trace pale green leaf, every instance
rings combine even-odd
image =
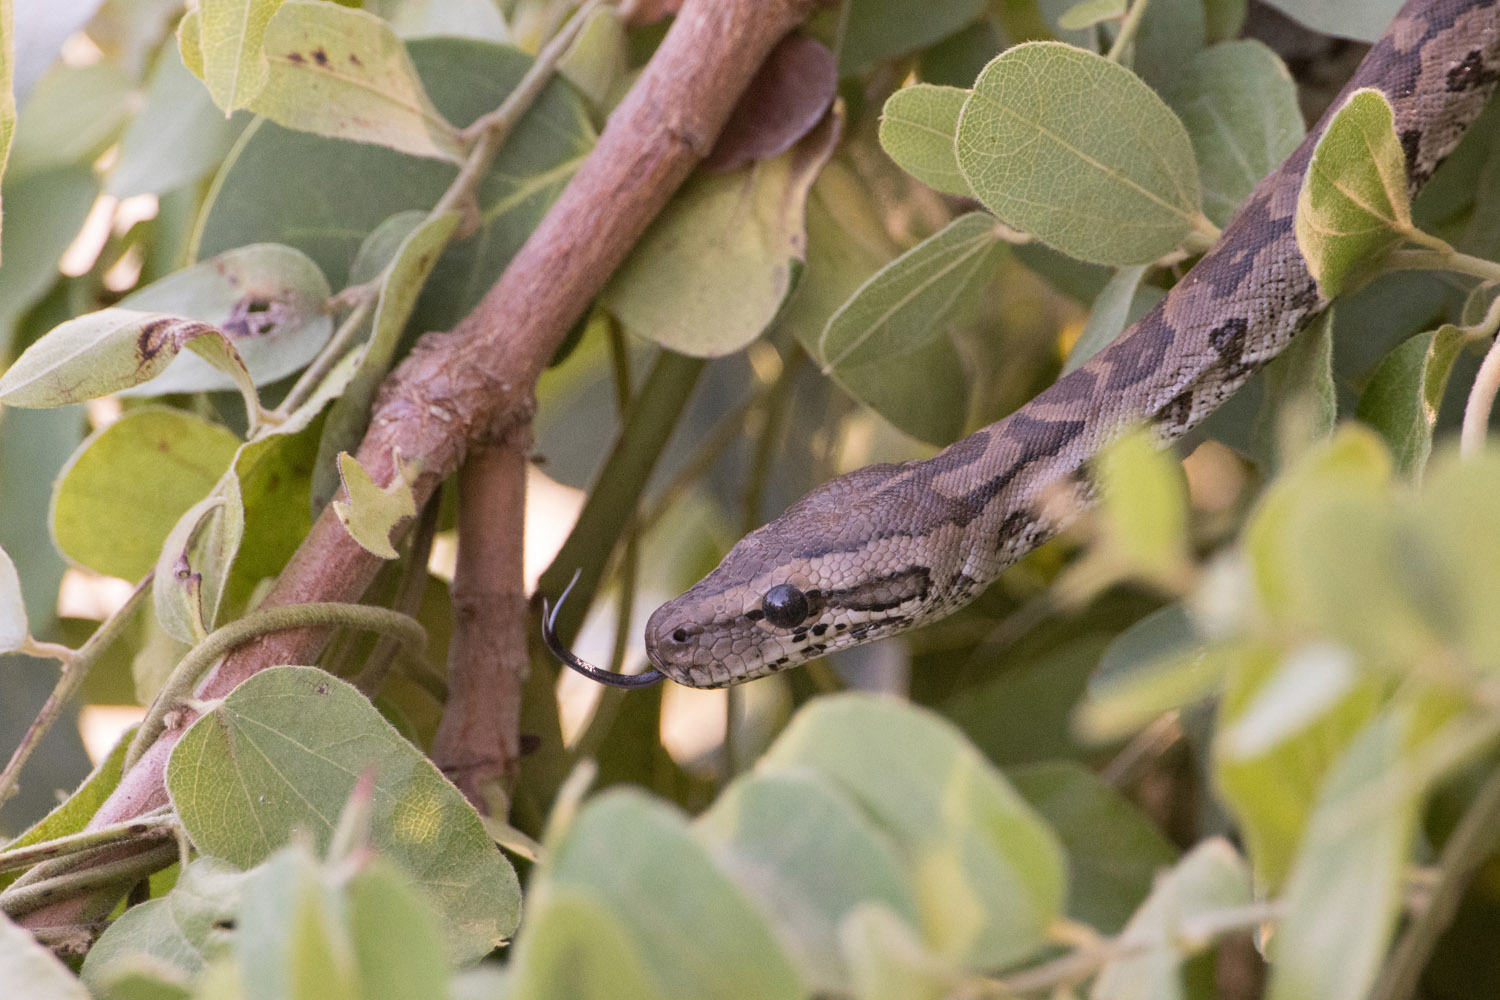
[[[693,826],[698,838],[708,847],[717,865],[736,881],[762,912],[811,992],[834,995],[846,990],[851,980],[839,949],[839,927],[845,916],[862,904],[879,903],[914,927],[919,920],[912,889],[887,840],[837,787],[813,770],[790,770],[777,774],[752,774],[735,781]]]
[[[959,168],[954,145],[959,116],[969,91],[958,88],[919,83],[898,89],[884,104],[879,127],[879,140],[887,155],[911,175],[938,191],[959,196],[971,196],[969,185]]]
[[[1359,1000],[1369,995],[1402,906],[1404,876],[1421,803],[1413,788],[1393,789],[1389,778],[1404,761],[1414,722],[1410,706],[1397,704],[1363,728],[1339,758],[1320,793],[1283,896],[1286,912],[1270,944],[1268,1000]]]
[[[1454,362],[1467,341],[1464,331],[1445,323],[1438,330],[1419,334],[1406,340],[1386,355],[1361,394],[1356,410],[1357,417],[1377,430],[1391,449],[1399,473],[1409,480],[1420,481],[1432,449],[1433,434],[1442,400]]]
[[[1333,351],[1334,308],[1329,308],[1293,339],[1292,343],[1267,365],[1264,375],[1265,394],[1252,436],[1257,455],[1270,469],[1283,467],[1332,434],[1337,422],[1337,390],[1334,382]]]
[[[630,68],[627,33],[619,12],[614,7],[606,6],[594,9],[571,46],[558,63],[558,72],[600,109],[607,109],[625,81]]]
[[[344,888],[347,926],[361,985],[360,1000],[406,1000],[429,993],[448,978],[448,962],[434,914],[407,878],[383,859],[379,859],[353,876]]]
[[[994,217],[978,211],[957,218],[938,233],[909,250],[868,279],[828,321],[816,350],[826,370],[849,368],[912,352],[945,333],[944,323],[959,303],[991,281],[1004,254],[1004,244],[996,237]]]
[[[153,579],[153,597],[157,620],[171,635],[190,646],[197,643],[216,627],[219,609],[233,563],[244,534],[244,511],[238,476],[232,469],[222,477],[213,492],[186,512],[171,531],[163,544]]]
[[[267,84],[270,69],[262,46],[268,25],[283,0],[203,0],[195,14],[189,14],[178,31],[185,63],[204,79],[215,102],[226,113],[248,106]],[[190,43],[199,53],[196,59],[189,52]],[[193,27],[188,27],[188,20],[195,22]]]
[[[1142,316],[1166,294],[1159,289],[1140,286],[1148,267],[1142,265],[1118,268],[1104,288],[1095,299],[1082,332],[1070,352],[1063,369],[1064,374],[1075,370],[1096,353],[1115,340],[1128,325]]]
[[[978,198],[1003,221],[1081,260],[1114,265],[1144,264],[1171,252],[1196,230],[1203,228],[1200,187],[1191,143],[1182,124],[1161,99],[1134,74],[1100,56],[1059,43],[1039,42],[1017,45],[996,58],[981,74],[960,116],[955,145],[960,168]]]
[[[21,647],[29,637],[28,620],[19,577],[13,562],[4,549],[0,547],[0,653],[10,652]]]
[[[123,70],[113,62],[103,61],[77,67],[59,63],[46,74],[22,106],[6,171],[17,178],[49,169],[75,164],[88,164],[105,149],[127,121],[131,113],[132,83]]]
[[[333,477],[338,453],[356,449],[363,436],[375,394],[394,361],[399,341],[426,281],[444,251],[458,223],[457,213],[448,213],[423,221],[401,241],[392,260],[383,270],[372,332],[361,354],[358,368],[334,403],[324,425],[314,477],[314,497],[331,497],[336,481]],[[398,227],[404,224],[404,216],[392,217]]]
[[[1267,0],[1268,4],[1299,23],[1319,33],[1372,43],[1379,39],[1402,6],[1402,0]]]
[[[61,473],[52,499],[51,524],[53,538],[66,558],[100,572],[135,581],[154,566],[166,538],[182,515],[212,490],[234,456],[239,441],[231,432],[183,411],[152,407],[134,410],[85,441]]]
[[[468,37],[493,42],[505,42],[510,39],[505,20],[493,0],[366,0],[362,6],[366,11],[384,18],[403,39],[430,36],[451,36]]]
[[[1407,549],[1395,575],[1414,603],[1419,603],[1441,650],[1458,649],[1471,664],[1489,673],[1500,672],[1500,617],[1494,613],[1495,594],[1500,593],[1500,510],[1494,502],[1500,485],[1500,459],[1492,448],[1477,456],[1461,456],[1451,450],[1435,461],[1424,489],[1418,498],[1413,516],[1422,526],[1416,551],[1428,553],[1418,559]]]
[[[1262,756],[1296,735],[1330,711],[1350,693],[1358,679],[1357,665],[1351,652],[1343,646],[1324,642],[1312,642],[1290,650],[1254,693],[1229,726],[1218,734],[1219,747],[1225,760],[1238,760]]]
[[[167,769],[166,788],[195,845],[206,854],[245,866],[258,864],[300,829],[326,847],[339,815],[362,774],[373,772],[371,844],[411,878],[440,916],[450,960],[474,960],[514,931],[519,909],[519,891],[514,872],[490,842],[474,809],[417,748],[406,742],[357,690],[332,676],[308,667],[275,667],[252,676],[194,724],[175,747]]]
[[[265,862],[245,873],[233,945],[240,969],[244,1000],[361,1000],[352,944],[337,876],[315,858],[305,842],[300,841],[275,852]]]
[[[132,120],[121,141],[119,156],[110,173],[106,190],[119,199],[140,194],[161,194],[197,180],[220,164],[244,122],[225,118],[198,79],[186,69],[178,48],[166,45],[160,53],[145,94],[144,107]]]
[[[369,13],[315,0],[285,0],[265,30],[264,42],[269,68],[267,83],[250,103],[251,109],[284,126],[330,137],[385,146],[411,155],[462,162],[463,148],[457,131],[431,103],[399,37],[386,23]]]
[[[728,1000],[747,996],[790,999],[805,996],[792,965],[759,914],[739,888],[712,862],[706,850],[692,837],[686,818],[672,807],[648,799],[642,792],[622,788],[605,792],[584,806],[555,848],[550,872],[540,894],[586,892],[596,900],[599,910],[618,921],[647,974],[640,981],[657,983],[663,996],[683,1000]]]
[[[112,995],[111,982],[130,972],[153,968],[192,981],[216,958],[229,952],[233,938],[232,928],[246,874],[229,864],[214,858],[199,858],[182,872],[171,892],[131,908],[115,921],[89,952],[82,969],[83,981],[103,997]]]
[[[1058,19],[1058,26],[1066,30],[1076,31],[1085,29],[1106,21],[1120,19],[1123,15],[1126,7],[1125,0],[1082,0],[1065,11]]]
[[[224,348],[216,360],[228,365],[239,357],[220,331],[207,323],[171,315],[116,307],[76,317],[57,327],[32,344],[0,378],[0,404],[24,407],[49,407],[79,402],[138,385],[159,375],[182,350],[198,338],[212,338]]]
[[[58,261],[77,235],[98,195],[98,181],[89,165],[76,165],[17,179],[4,178],[3,264],[0,268],[0,364],[12,360],[18,322],[59,279]]]
[[[1246,40],[1221,43],[1196,54],[1174,80],[1165,97],[1186,127],[1197,159],[1203,189],[1204,211],[1211,221],[1222,227],[1255,186],[1293,151],[1305,133],[1294,82],[1284,64],[1271,50],[1258,41]]]
[[[1139,998],[1174,1000],[1185,996],[1180,971],[1181,962],[1211,942],[1212,934],[1193,933],[1195,918],[1248,905],[1253,897],[1249,870],[1231,845],[1219,837],[1203,841],[1160,878],[1122,933],[1151,943],[1144,949],[1107,963],[1099,973],[1090,992],[1090,1000],[1135,1000]]]
[[[1330,298],[1360,286],[1380,267],[1388,253],[1402,243],[1412,229],[1404,153],[1395,129],[1391,106],[1379,90],[1361,89],[1352,94],[1331,120],[1313,153],[1298,199],[1295,224],[1298,245],[1322,294]]]
[[[634,335],[694,357],[716,357],[738,351],[761,335],[778,313],[796,284],[806,257],[805,208],[809,189],[832,152],[838,132],[834,119],[828,119],[784,154],[727,173],[695,175],[660,214],[601,293],[600,302]]]
[[[377,486],[356,459],[347,453],[338,455],[338,467],[348,500],[334,500],[333,505],[336,514],[352,538],[373,554],[385,559],[395,559],[399,554],[390,543],[390,534],[396,527],[417,513],[408,475],[400,469],[387,487]]]
[[[326,307],[332,290],[316,264],[297,249],[275,244],[255,244],[234,249],[173,273],[127,296],[119,305],[132,309],[168,313],[213,324],[235,347],[255,385],[265,385],[303,368],[328,340],[334,325]],[[194,356],[179,355],[167,370],[148,383],[126,390],[125,395],[149,396],[236,388],[240,382],[220,367]]]
[[[1111,444],[1096,460],[1096,474],[1100,495],[1100,544],[1122,571],[1135,574],[1146,580],[1167,582],[1179,578],[1191,561],[1187,526],[1188,504],[1187,489],[1180,462],[1170,453],[1157,448],[1144,433],[1132,433]]]
[[[527,920],[511,957],[513,976],[505,1000],[663,1000],[670,995],[655,984],[645,965],[647,957],[632,939],[630,917],[613,914],[600,894],[583,885],[549,888],[528,898]]]
[[[931,952],[908,923],[880,904],[872,902],[857,907],[845,920],[840,929],[840,942],[845,960],[852,972],[852,994],[858,1000],[944,1000],[962,993],[965,975],[957,964]]]
[[[1343,697],[1264,754],[1253,757],[1232,757],[1216,742],[1213,764],[1214,781],[1222,799],[1236,819],[1259,883],[1275,892],[1286,879],[1324,780],[1346,745],[1378,711],[1380,692],[1376,683],[1366,680],[1354,686]],[[1217,732],[1230,733],[1249,707],[1257,702],[1282,664],[1275,649],[1261,648],[1257,657],[1245,659],[1230,677],[1218,708]]]
[[[1175,862],[1178,852],[1137,807],[1084,766],[1073,761],[1052,761],[1007,769],[1007,776],[1022,796],[1041,815],[1061,841],[1067,853],[1069,876],[1068,915],[1106,933],[1117,933],[1150,890],[1157,872]]]
[[[817,768],[854,799],[894,839],[916,891],[924,938],[940,955],[981,966],[1004,966],[1031,956],[1044,942],[1046,930],[1061,913],[1066,893],[1065,855],[1050,830],[950,722],[896,701],[860,695],[821,698],[797,715],[760,763],[762,770],[773,774],[795,766]]]
[[[9,918],[0,912],[0,981],[9,996],[44,998],[48,1000],[90,1000],[90,993],[68,968],[26,930],[13,923]]]

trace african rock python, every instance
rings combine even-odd
[[[637,687],[665,676],[694,687],[721,687],[788,668],[840,648],[882,638],[944,616],[975,597],[1006,568],[1061,527],[1038,512],[1049,491],[1081,484],[1083,466],[1127,426],[1145,425],[1164,443],[1194,427],[1327,307],[1300,255],[1293,232],[1293,214],[1305,169],[1322,128],[1320,123],[1282,166],[1261,181],[1214,246],[1152,311],[1110,345],[1007,418],[976,431],[928,460],[862,468],[815,489],[774,521],[744,537],[709,576],[653,614],[646,628],[646,651],[655,669],[630,678],[593,675]],[[1406,157],[1410,190],[1415,195],[1477,116],[1500,75],[1500,0],[1409,0],[1345,88],[1376,87],[1390,100]]]

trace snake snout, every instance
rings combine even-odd
[[[703,631],[702,626],[689,619],[670,603],[657,609],[648,620],[644,637],[647,654],[652,664],[670,675],[691,666],[697,644],[695,640]]]

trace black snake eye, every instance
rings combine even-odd
[[[802,623],[808,615],[809,607],[805,593],[792,586],[783,584],[770,588],[763,597],[762,606],[767,621],[780,628],[792,628]]]

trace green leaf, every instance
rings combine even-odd
[[[227,113],[248,105],[266,85],[270,69],[262,46],[268,24],[283,0],[206,0],[197,11],[188,14],[179,30],[185,64],[203,78],[216,104]],[[198,50],[190,54],[190,47]]]
[[[1360,397],[1355,415],[1380,433],[1391,450],[1399,473],[1408,480],[1420,481],[1432,448],[1434,429],[1453,364],[1467,340],[1463,330],[1445,323],[1438,330],[1419,334],[1406,340],[1385,356]]]
[[[1224,750],[1222,739],[1216,743],[1213,763],[1215,783],[1231,812],[1236,816],[1259,882],[1274,892],[1286,879],[1325,776],[1351,739],[1379,708],[1379,692],[1373,683],[1365,680],[1268,752],[1255,756],[1233,756]],[[1231,679],[1220,702],[1216,730],[1222,734],[1232,732],[1247,710],[1260,699],[1281,665],[1275,651],[1266,647],[1253,659],[1247,658]]]
[[[256,385],[265,385],[303,368],[316,355],[331,335],[334,326],[327,305],[332,289],[314,261],[294,248],[271,243],[236,248],[163,278],[121,300],[120,306],[151,312],[169,313],[214,325],[237,350]],[[147,396],[237,388],[239,382],[219,366],[190,355],[179,355],[167,370],[145,384],[124,391],[126,396]]]
[[[235,955],[242,971],[241,982],[244,1000],[314,1000],[359,1000],[361,994],[338,876],[314,857],[305,842],[298,842],[278,851],[245,875],[234,940]]]
[[[1068,357],[1063,369],[1064,374],[1075,370],[1096,353],[1115,340],[1130,323],[1137,320],[1166,295],[1154,287],[1140,287],[1147,269],[1145,265],[1118,268],[1094,301],[1083,330]]]
[[[247,106],[283,126],[339,139],[376,144],[416,156],[463,162],[463,151],[457,131],[430,101],[400,39],[382,19],[359,10],[311,0],[285,0],[265,28],[264,49],[268,64],[267,82]]]
[[[1403,149],[1394,127],[1393,112],[1384,95],[1373,89],[1361,89],[1352,94],[1329,122],[1314,151],[1298,198],[1295,226],[1298,245],[1322,294],[1330,298],[1359,287],[1382,265],[1386,256],[1404,241],[1413,230]]]
[[[5,174],[13,138],[17,115],[14,82],[14,61],[15,41],[12,0],[0,0],[0,177]],[[4,337],[0,335],[0,344],[4,343]]]
[[[348,931],[359,976],[361,1000],[402,1000],[425,995],[448,979],[448,962],[433,913],[406,877],[383,859],[379,858],[353,876],[344,888]]]
[[[229,950],[245,874],[231,865],[213,858],[200,858],[183,870],[171,892],[128,909],[109,928],[89,952],[81,972],[84,983],[100,997],[112,997],[111,982],[127,973],[153,968],[169,974],[173,973],[190,982],[202,973],[209,963]]]
[[[835,159],[824,170],[812,190],[807,209],[808,268],[778,321],[817,360],[818,343],[829,319],[872,274],[897,254],[857,177]],[[947,444],[961,433],[968,404],[968,378],[951,340],[942,335],[914,353],[832,373],[844,390],[907,434],[935,444]]]
[[[1283,897],[1287,910],[1270,945],[1269,1000],[1356,1000],[1367,996],[1386,954],[1387,943],[1401,910],[1403,878],[1421,802],[1411,790],[1393,790],[1388,779],[1404,760],[1414,721],[1409,705],[1396,704],[1363,728],[1341,756],[1322,789]]]
[[[1061,912],[1067,888],[1063,852],[1055,837],[1018,795],[951,724],[929,713],[892,701],[867,696],[844,695],[819,699],[798,714],[759,764],[766,774],[809,766],[825,773],[894,837],[916,891],[926,940],[942,955],[980,966],[1004,966],[1031,956],[1044,942],[1046,930]]]
[[[826,370],[853,367],[912,352],[942,335],[945,321],[961,301],[972,296],[992,280],[1005,253],[1005,245],[996,237],[994,217],[975,211],[957,218],[941,231],[906,252],[867,280],[829,320],[818,343],[817,353]]]
[[[396,559],[399,554],[390,542],[390,534],[399,525],[416,514],[410,474],[402,467],[386,487],[377,486],[356,459],[347,453],[338,455],[339,472],[349,500],[333,500],[335,513],[352,538],[368,551],[384,559]]]
[[[840,930],[841,947],[853,976],[852,992],[856,1000],[942,1000],[961,995],[968,987],[964,971],[955,964],[930,952],[909,925],[895,914],[878,904],[871,903],[857,908],[845,921]]]
[[[29,637],[29,628],[20,579],[13,562],[4,549],[0,547],[0,653],[13,651],[21,647]]]
[[[1135,75],[1102,57],[1059,43],[1040,42],[1017,45],[996,58],[981,74],[960,116],[956,140],[959,166],[977,197],[1002,220],[1081,260],[1114,265],[1145,264],[1172,251],[1204,226],[1196,164],[1186,129],[1161,99]]]
[[[879,128],[879,140],[887,155],[912,176],[940,192],[961,196],[971,196],[969,185],[959,168],[954,145],[959,116],[969,91],[960,88],[917,83],[899,89],[887,99],[882,112]]]
[[[467,961],[480,957],[515,929],[520,895],[514,872],[490,842],[474,809],[419,751],[399,735],[356,689],[332,676],[308,667],[275,667],[252,676],[196,722],[175,747],[167,769],[166,788],[189,834],[201,852],[247,867],[261,862],[298,829],[309,832],[317,844],[327,846],[339,814],[362,773],[375,774],[371,844],[414,880],[441,918],[450,960]]]
[[[141,384],[161,373],[183,348],[202,338],[218,341],[222,349],[211,356],[211,362],[228,370],[240,359],[222,333],[209,324],[162,313],[151,313],[115,307],[77,317],[60,325],[32,344],[0,378],[0,404],[23,407],[49,407],[87,400]]]
[[[394,361],[402,333],[426,281],[453,234],[458,221],[457,213],[448,213],[422,222],[401,241],[392,260],[383,270],[372,330],[357,367],[344,392],[336,399],[325,424],[320,444],[315,476],[324,478],[321,489],[315,487],[315,493],[331,497],[335,483],[331,481],[338,453],[356,449],[363,435],[376,392]],[[403,216],[392,217],[401,226]]]
[[[1245,864],[1229,843],[1218,837],[1203,841],[1160,878],[1122,932],[1132,939],[1150,942],[1144,950],[1107,963],[1099,973],[1090,994],[1091,1000],[1150,997],[1159,1000],[1176,1000],[1185,996],[1179,967],[1183,961],[1212,942],[1212,933],[1193,932],[1193,919],[1248,905],[1252,900],[1251,876]]]
[[[198,643],[216,627],[221,600],[227,587],[230,571],[244,535],[244,511],[238,476],[231,469],[221,479],[211,494],[188,510],[169,533],[157,561],[153,581],[153,599],[157,620],[168,633],[190,646]]]
[[[1401,0],[1266,0],[1270,5],[1306,27],[1323,34],[1373,43],[1380,38],[1401,7]]]
[[[3,186],[3,264],[0,268],[0,361],[11,360],[18,320],[59,280],[58,262],[77,235],[100,191],[91,167],[80,165],[48,171],[25,178],[6,177]]]
[[[557,845],[546,883],[535,894],[583,892],[597,900],[599,910],[618,921],[647,974],[637,982],[653,981],[667,998],[796,998],[804,995],[792,965],[749,900],[715,865],[693,837],[682,813],[635,790],[609,790],[588,803]]]
[[[184,65],[178,48],[165,45],[159,54],[146,91],[144,106],[131,122],[121,141],[119,155],[107,181],[107,192],[120,198],[141,194],[161,194],[201,178],[220,163],[245,122],[224,117],[200,82]]]
[[[735,781],[693,827],[718,864],[759,907],[811,993],[835,995],[846,991],[851,981],[839,945],[839,925],[857,906],[878,902],[913,927],[920,922],[912,889],[888,841],[838,788],[816,772],[791,770],[778,774],[752,774]]]
[[[107,147],[131,114],[132,83],[117,64],[107,60],[81,66],[55,65],[39,82],[21,109],[7,170],[17,178],[59,167],[90,163]]]
[[[1351,650],[1337,644],[1314,641],[1290,650],[1239,709],[1234,720],[1216,735],[1223,760],[1232,761],[1263,756],[1299,734],[1338,706],[1353,690],[1360,678]]]
[[[985,6],[984,0],[934,0],[916,6],[904,0],[851,0],[847,11],[840,55],[840,76],[865,68],[876,61],[925,47],[953,33],[979,17]]]
[[[0,983],[4,984],[8,995],[19,997],[34,997],[49,1000],[90,1000],[89,990],[45,947],[36,941],[30,932],[17,925],[0,912]]]
[[[593,11],[568,50],[558,62],[558,72],[583,94],[595,108],[606,110],[612,106],[612,99],[620,94],[630,69],[628,34],[620,13],[612,7],[600,7]]]
[[[1222,228],[1258,182],[1282,162],[1300,142],[1305,132],[1294,83],[1284,64],[1269,48],[1255,40],[1224,42],[1196,54],[1179,73],[1166,93],[1166,100],[1181,119],[1192,142],[1200,172],[1205,215]]]
[[[1140,900],[1150,892],[1157,871],[1174,863],[1178,852],[1135,805],[1077,762],[1055,761],[1008,769],[1007,776],[1027,802],[1041,815],[1061,841],[1067,853],[1069,876],[1068,915],[1106,933],[1116,933],[1123,927]]]
[[[1426,553],[1419,558],[1403,550],[1399,577],[1412,602],[1419,602],[1439,649],[1459,651],[1474,666],[1489,673],[1500,672],[1500,621],[1494,613],[1495,594],[1500,593],[1500,560],[1500,520],[1493,500],[1500,485],[1500,461],[1492,450],[1476,456],[1462,458],[1451,451],[1433,463],[1431,474],[1415,505],[1414,520],[1422,526],[1418,551]]]
[[[693,357],[716,357],[738,351],[765,332],[795,286],[806,256],[805,207],[809,189],[833,150],[838,131],[830,118],[782,155],[726,173],[694,175],[650,227],[601,293],[601,302],[632,334]]]
[[[669,995],[654,982],[645,965],[647,957],[632,939],[629,918],[614,915],[600,894],[582,886],[555,887],[529,897],[527,921],[516,944],[512,964],[514,970],[511,989],[503,994],[509,1000],[662,1000]]]
[[[231,432],[182,411],[151,407],[134,410],[85,441],[62,472],[52,497],[51,520],[52,536],[66,558],[102,573],[135,580],[154,567],[165,540],[181,516],[214,488],[240,443]]]
[[[1264,376],[1265,394],[1251,438],[1263,462],[1270,468],[1282,467],[1333,433],[1337,422],[1337,396],[1333,368],[1334,309],[1330,308],[1294,338],[1291,344],[1267,365]]]
[[[1065,11],[1058,19],[1059,27],[1071,31],[1079,31],[1104,22],[1121,18],[1125,12],[1125,0],[1082,0]]]
[[[1100,495],[1100,545],[1121,569],[1149,581],[1170,582],[1181,578],[1191,565],[1187,526],[1188,502],[1186,484],[1180,463],[1173,455],[1154,446],[1145,433],[1132,433],[1109,445],[1095,462]]]
[[[430,210],[457,173],[450,163],[408,156],[383,147],[356,144],[288,130],[264,120],[248,126],[221,170],[202,213],[194,254],[201,258],[252,243],[275,242],[296,247],[314,260],[333,286],[343,287],[362,242],[389,217],[404,210]],[[561,81],[550,84],[518,123],[477,190],[479,229],[467,240],[450,246],[430,279],[411,325],[419,331],[449,329],[479,301],[529,234],[593,144],[594,135],[584,103]],[[409,52],[431,98],[449,120],[462,124],[496,108],[529,68],[531,59],[517,50],[473,40],[440,38],[413,40]],[[286,184],[287,163],[298,163],[298,184]]]

